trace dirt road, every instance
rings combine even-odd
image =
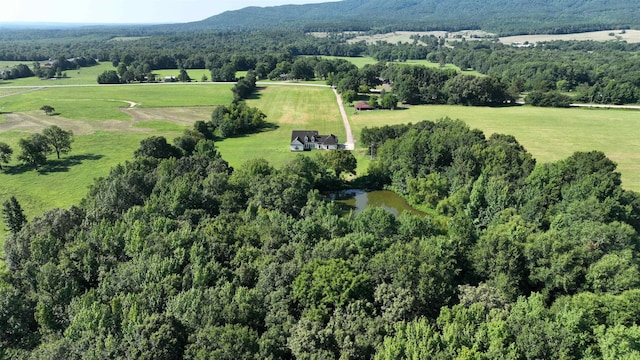
[[[336,96],[337,101],[343,121],[345,127],[346,135],[346,141],[344,145],[346,150],[354,150],[355,146],[353,135],[344,106],[342,99],[340,95],[335,88],[331,88]]]

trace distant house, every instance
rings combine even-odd
[[[290,150],[295,152],[302,151],[306,151],[314,149],[330,150],[334,150],[338,149],[338,139],[334,134],[326,135],[319,135],[317,131],[293,130],[291,137]]]
[[[357,111],[368,110],[374,110],[375,108],[368,104],[370,103],[363,101],[362,101],[354,105],[354,107]]]

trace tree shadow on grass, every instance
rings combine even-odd
[[[81,164],[86,161],[93,161],[100,160],[104,155],[90,154],[83,154],[81,155],[75,155],[58,159],[48,160],[46,164],[42,168],[38,169],[41,174],[46,175],[50,173],[67,172],[72,166],[76,166]]]
[[[261,91],[265,90],[266,88],[266,86],[258,86],[254,89],[256,90],[248,96],[247,99],[256,100],[260,99],[262,96]]]
[[[103,155],[89,154],[84,154],[80,155],[75,155],[58,159],[48,159],[45,165],[41,166],[36,170],[43,175],[47,175],[51,173],[66,172],[73,166],[79,165],[86,161],[94,161],[103,158]],[[21,164],[19,165],[9,167],[5,166],[3,168],[5,174],[16,175],[32,171],[36,171],[32,164]]]

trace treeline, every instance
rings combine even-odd
[[[443,61],[454,64],[463,69],[472,68],[484,74],[498,78],[509,84],[511,93],[527,91],[547,92],[556,91],[573,94],[576,101],[582,102],[619,104],[640,102],[640,68],[637,61],[640,56],[640,45],[617,42],[601,42],[585,41],[567,42],[557,41],[540,44],[533,48],[524,49],[487,41],[477,42],[459,42],[454,48],[444,48],[426,57],[433,62]]]
[[[121,82],[138,81],[153,81],[153,69],[210,69],[212,81],[236,81],[236,71],[254,70],[258,79],[308,80],[314,76],[324,80],[328,75],[327,71],[314,68],[317,62],[309,64],[308,60],[298,60],[304,56],[370,56],[382,62],[424,59],[440,65],[452,63],[464,70],[472,69],[496,79],[507,86],[509,95],[516,96],[523,92],[568,93],[577,102],[611,103],[616,104],[640,102],[639,45],[621,42],[561,41],[547,42],[531,48],[517,48],[492,41],[460,41],[445,46],[445,39],[432,36],[414,36],[410,43],[389,44],[382,42],[372,44],[346,42],[353,34],[330,34],[325,37],[310,36],[299,30],[284,31],[280,30],[224,32],[178,32],[170,34],[146,29],[119,34],[138,37],[124,41],[105,37],[105,32],[86,30],[85,35],[67,41],[56,32],[39,40],[29,37],[0,43],[0,60],[30,60],[59,59],[59,65],[30,69],[39,76],[60,76],[63,71],[83,64],[66,64],[65,60],[112,62]],[[442,97],[431,89],[419,88],[420,98]],[[481,88],[493,84],[467,84]],[[69,34],[77,34],[77,29]]]
[[[278,170],[260,158],[233,169],[221,158],[212,141],[201,140],[189,151],[160,139],[144,140],[134,159],[112,169],[108,177],[97,179],[80,205],[65,210],[56,208],[29,222],[20,221],[19,203],[7,202],[5,213],[15,215],[17,227],[5,242],[3,255],[7,269],[0,278],[0,356],[13,359],[66,358],[305,359],[490,358],[633,358],[640,355],[640,316],[637,306],[640,271],[638,260],[640,195],[623,189],[614,163],[598,152],[577,153],[564,160],[535,167],[531,155],[510,136],[496,135],[489,138],[457,121],[439,120],[378,132],[380,145],[369,172],[369,183],[389,186],[423,204],[434,205],[439,217],[403,214],[397,218],[380,208],[368,208],[357,215],[347,214],[317,191],[339,188],[342,159],[329,151],[316,158],[298,155]]]
[[[383,83],[391,85],[393,93],[399,101],[409,104],[454,104],[480,106],[497,106],[514,103],[516,94],[510,93],[508,85],[499,79],[489,76],[483,77],[461,74],[452,69],[446,69],[432,68],[420,65],[390,64],[380,63],[373,65],[367,65],[360,69],[352,65],[346,64],[339,60],[323,60],[319,63],[326,62],[330,64],[326,66],[330,71],[327,77],[329,84],[335,87],[348,98],[352,98],[354,93],[369,93],[371,89],[375,88]]]

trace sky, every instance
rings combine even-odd
[[[228,10],[235,10],[250,6],[273,6],[289,4],[302,4],[328,2],[332,0],[185,0],[31,0],[25,1],[11,0],[3,3],[0,13],[0,23],[15,22],[77,23],[178,23],[198,21]]]

